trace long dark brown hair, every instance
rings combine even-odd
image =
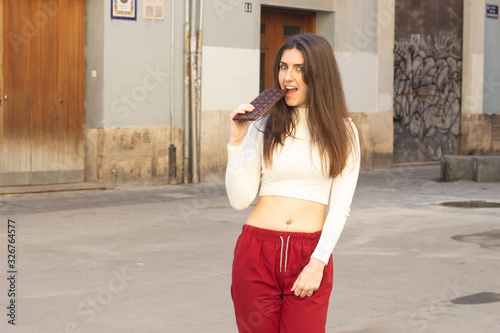
[[[308,125],[311,135],[311,145],[317,145],[320,153],[323,173],[329,177],[334,178],[342,172],[346,165],[347,159],[351,150],[356,149],[354,130],[346,120],[349,115],[341,82],[341,78],[331,46],[325,38],[314,34],[303,34],[292,37],[281,47],[276,56],[273,71],[275,88],[280,89],[279,79],[280,61],[285,50],[294,49],[301,51],[304,59],[303,79],[308,88],[308,95],[306,100]],[[268,116],[264,130],[264,164],[271,166],[273,153],[278,147],[283,145],[286,137],[294,135],[295,129],[294,116],[294,108],[287,105],[282,98],[275,106]]]

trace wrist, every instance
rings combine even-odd
[[[312,264],[316,269],[320,269],[323,270],[326,265],[326,263],[316,258],[310,258],[310,264]]]
[[[233,140],[229,140],[229,143],[227,143],[231,146],[238,146],[242,145],[243,141]]]

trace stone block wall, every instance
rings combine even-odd
[[[496,117],[500,117],[498,115],[484,114],[462,114],[461,133],[461,155],[500,155],[500,140],[496,140],[496,139],[500,133],[495,133],[496,131],[500,131],[500,128],[498,129],[494,126]]]
[[[104,184],[107,188],[162,185],[182,182],[183,168],[183,127],[174,127],[174,145],[176,149],[176,179],[169,177],[169,146],[171,145],[172,127],[135,127],[133,128],[89,128],[85,130],[86,144],[85,181]]]

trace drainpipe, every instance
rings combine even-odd
[[[189,88],[190,78],[190,72],[189,49],[190,30],[189,17],[189,7],[190,0],[185,0],[185,86],[184,93],[185,97],[184,110],[184,147],[183,151],[184,155],[183,168],[183,178],[184,184],[188,184],[189,180],[189,155],[190,146],[189,148],[190,134],[189,136],[190,128],[190,120],[189,116],[190,106],[190,92]]]
[[[191,0],[191,12],[190,37],[191,41],[190,46],[190,56],[191,70],[190,81],[191,87],[190,91],[191,101],[191,137],[192,159],[191,157],[192,165],[192,183],[196,184],[199,183],[199,173],[198,156],[197,141],[198,143],[197,134],[198,130],[197,129],[198,124],[197,120],[196,103],[195,104],[196,98],[196,78],[197,74],[196,65],[196,44],[197,42],[195,34],[195,27],[194,23],[196,20],[196,0]]]
[[[199,17],[199,24],[197,38],[197,74],[196,78],[197,86],[197,92],[196,97],[197,101],[196,106],[197,104],[197,142],[198,162],[200,159],[200,147],[201,127],[201,90],[202,68],[202,40],[203,18],[203,0],[200,0]],[[198,163],[197,172],[200,179],[200,168]]]
[[[170,86],[170,113],[171,135],[171,143],[169,147],[169,176],[171,184],[177,184],[176,152],[176,148],[174,144],[175,137],[174,114],[174,105],[173,101],[174,97],[174,73],[173,75],[174,67],[174,26],[175,28],[174,20],[175,16],[174,7],[175,0],[172,0],[171,5],[171,35],[170,74],[171,79]]]

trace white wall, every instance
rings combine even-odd
[[[500,114],[500,19],[485,18],[485,32],[484,55],[484,77],[483,100],[483,113],[490,114]],[[500,6],[500,0],[488,0],[488,4]]]
[[[370,0],[355,1],[345,0],[334,0],[335,16],[335,35],[334,50],[341,71],[348,108],[352,112],[374,113],[379,112],[392,112],[394,25],[394,1],[388,0],[380,0],[376,1]]]
[[[483,114],[483,86],[484,70],[485,14],[485,0],[464,0],[463,37],[463,51],[462,56],[463,60],[462,79],[462,115],[473,114]]]
[[[184,42],[184,1],[176,1],[175,37],[174,72],[170,73],[171,7],[171,1],[165,1],[164,20],[147,20],[143,18],[142,5],[139,1],[136,21],[111,19],[110,14],[111,3],[107,1],[86,0],[87,19],[86,30],[87,37],[86,92],[86,127],[93,128],[140,127],[155,126],[182,126],[183,122]],[[174,120],[172,124],[170,105],[170,98],[174,98]],[[173,76],[174,94],[170,96],[171,77]]]
[[[202,76],[201,111],[224,111],[233,110],[237,105],[251,101],[259,92],[260,36],[260,1],[252,1],[252,12],[245,12],[245,1],[233,0],[221,0],[219,1],[205,1],[203,20]]]
[[[307,9],[327,11],[333,11],[333,6],[334,0],[310,0],[306,1],[302,0],[262,0],[262,4],[265,5],[285,7],[288,7],[296,9]]]
[[[247,103],[255,98],[259,92],[259,69],[260,49],[249,49],[211,46],[203,46],[203,69],[202,104],[203,110],[232,110],[238,105],[242,103]]]
[[[337,51],[335,54],[342,77],[343,85],[345,92],[347,105],[351,112],[377,112],[377,100],[378,82],[377,77],[378,73],[377,66],[377,62],[378,58],[376,53],[370,52],[359,52]],[[392,104],[392,95],[391,102]]]

